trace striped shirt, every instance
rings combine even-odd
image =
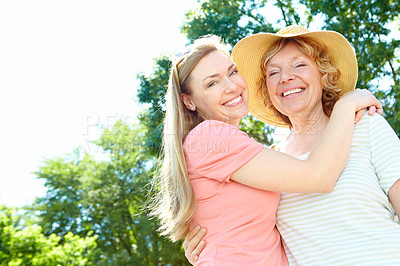
[[[400,265],[400,225],[387,196],[389,189],[400,177],[400,141],[384,118],[377,114],[373,116],[365,115],[355,127],[350,154],[347,164],[338,181],[333,192],[325,194],[318,194],[282,193],[280,204],[277,214],[277,226],[283,238],[283,242],[290,265]],[[307,158],[307,154],[299,158]]]

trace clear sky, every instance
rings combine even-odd
[[[32,172],[37,170],[44,158],[54,158],[70,152],[79,146],[88,147],[87,140],[96,139],[99,133],[94,124],[112,125],[119,116],[128,121],[133,121],[138,111],[135,96],[137,84],[136,76],[139,72],[150,73],[154,58],[161,54],[174,52],[176,48],[184,45],[186,41],[179,28],[184,18],[184,12],[196,5],[196,0],[109,1],[89,0],[56,1],[52,0],[0,1],[0,198],[0,202],[10,206],[20,206],[30,203],[34,197],[44,195],[45,191],[42,181],[36,179]]]

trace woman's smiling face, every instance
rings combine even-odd
[[[213,51],[200,60],[189,75],[189,82],[188,84],[190,95],[182,94],[181,98],[188,109],[194,105],[198,113],[203,119],[223,121],[235,126],[239,125],[240,120],[248,114],[248,91],[247,84],[242,75],[238,72],[237,67],[227,55],[219,51]]]
[[[277,110],[288,117],[301,114],[307,115],[317,107],[322,109],[322,104],[321,99],[322,95],[321,74],[318,69],[314,60],[302,53],[294,42],[289,42],[275,55],[271,59],[266,68],[266,79],[268,91],[271,101]]]

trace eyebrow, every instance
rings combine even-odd
[[[290,60],[294,61],[295,60],[299,59],[299,58],[303,57],[303,54],[299,55],[296,55],[290,58]],[[272,63],[268,63],[267,68],[271,66],[274,67],[274,66],[278,66],[280,64]]]
[[[215,76],[219,76],[219,73],[216,73],[205,77],[203,80],[204,81],[207,79],[217,77]],[[234,63],[233,63],[227,68],[228,73],[236,64]]]

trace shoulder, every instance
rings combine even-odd
[[[206,138],[219,138],[229,136],[235,136],[242,135],[247,136],[247,134],[240,130],[236,127],[224,122],[215,120],[206,120],[202,122],[189,132],[185,139],[185,142]]]
[[[272,144],[268,147],[271,149],[282,152],[284,151],[284,147],[282,146],[284,146],[282,142],[280,142]]]
[[[242,131],[236,127],[220,121],[210,120],[206,120],[201,123],[190,132],[184,140],[183,147],[187,164],[190,169],[205,177],[219,180],[228,178],[236,170],[246,162],[257,154],[264,146],[257,142]],[[220,171],[215,169],[222,169]]]
[[[397,135],[391,126],[384,117],[378,114],[371,116],[370,117],[367,113],[356,126],[354,131],[353,138],[353,144],[359,142],[369,142],[370,148],[374,149],[374,147],[387,147],[384,149],[391,149],[398,145],[399,139]]]
[[[386,119],[382,116],[380,114],[376,113],[372,116],[367,113],[366,112],[362,118],[359,123],[378,124],[387,124],[387,123]]]
[[[356,130],[364,129],[371,133],[370,131],[374,129],[379,129],[387,127],[387,128],[391,128],[391,127],[384,117],[378,114],[377,113],[372,116],[366,113],[362,118],[359,123],[356,124],[355,129]]]

